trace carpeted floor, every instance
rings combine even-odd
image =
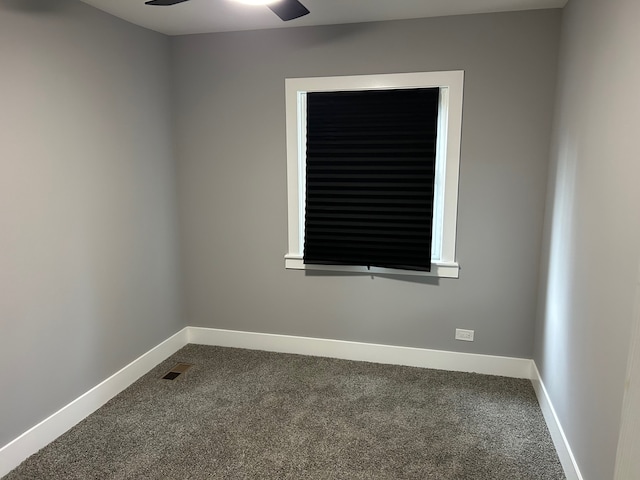
[[[206,346],[188,345],[75,427],[8,474],[3,480],[76,479],[409,479],[555,480],[565,478],[533,391],[530,381],[499,377]],[[194,363],[192,368],[173,381],[160,379],[177,362]]]

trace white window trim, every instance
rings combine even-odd
[[[288,252],[285,256],[285,268],[290,269],[322,270],[391,275],[411,275],[458,278],[459,266],[456,260],[456,236],[458,189],[462,116],[462,107],[464,71],[447,71],[443,72],[427,72],[329,77],[291,78],[285,79],[287,150],[288,221]],[[306,132],[306,93],[313,92],[410,88],[440,87],[444,93],[441,97],[440,128],[446,128],[446,159],[438,158],[435,168],[444,168],[444,188],[439,189],[441,199],[435,198],[433,202],[444,201],[441,237],[433,241],[440,242],[441,254],[439,259],[432,259],[431,272],[427,272],[360,266],[303,264],[304,230],[305,169],[305,139],[301,132]]]

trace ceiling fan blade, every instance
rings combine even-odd
[[[152,0],[144,2],[146,5],[165,6],[169,6],[184,2],[189,0]]]
[[[292,20],[301,17],[310,13],[306,7],[297,0],[280,0],[282,1],[267,5],[272,11],[284,21]]]

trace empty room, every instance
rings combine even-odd
[[[639,2],[635,0],[277,0],[0,0],[0,477],[8,479],[509,479],[634,480],[640,477],[640,149],[636,138],[640,117]]]

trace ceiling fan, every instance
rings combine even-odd
[[[301,17],[311,12],[301,3],[297,0],[284,0],[270,1],[266,0],[261,2],[251,2],[254,3],[261,3],[266,5],[270,9],[279,17],[284,21],[292,20]],[[189,1],[187,0],[150,0],[145,2],[146,5],[163,6],[169,6]]]

